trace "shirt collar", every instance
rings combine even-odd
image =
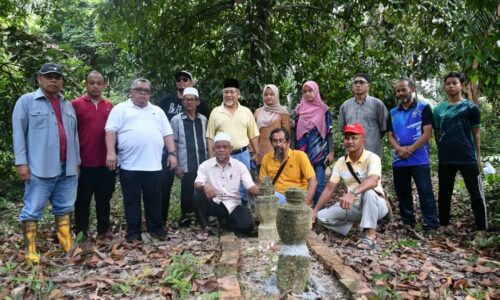
[[[403,104],[399,104],[398,106],[398,110],[402,111],[406,111],[414,108],[417,106],[417,102],[414,98],[413,102],[408,109],[404,109],[402,105]]]
[[[223,168],[222,167],[222,166],[218,164],[216,157],[214,157],[214,161],[212,166],[215,167]],[[227,166],[231,167],[234,159],[231,157],[229,157],[229,160],[226,166]]]
[[[368,100],[370,96],[367,94],[365,97],[363,102],[360,102],[355,96],[354,98],[355,102],[360,105],[364,105]]]
[[[184,111],[185,112],[181,113],[181,118],[183,119],[187,119],[189,118],[186,112]],[[195,118],[195,120],[199,118],[200,118],[200,113],[196,113]]]
[[[287,151],[287,155],[286,153],[287,158],[291,158],[290,157],[292,153],[291,149],[289,148]],[[273,149],[273,159],[276,160],[277,160],[275,157],[275,152]]]
[[[82,96],[83,100],[88,101],[86,102],[91,102],[92,99],[91,98],[88,94],[86,94]],[[101,94],[98,98],[99,102],[102,102],[104,99]]]
[[[35,91],[35,95],[34,99],[37,100],[48,100],[48,98],[44,93],[41,88],[39,88]],[[58,93],[58,98],[59,100],[63,100],[64,99],[62,94],[60,93]]]
[[[365,161],[366,159],[366,152],[364,148],[363,147],[363,151],[360,157],[356,162],[357,163],[361,163]],[[347,155],[347,157],[345,161],[346,163],[348,162],[352,162],[349,155]]]
[[[128,103],[130,107],[138,109],[150,109],[152,107],[150,102],[148,101],[147,105],[144,107],[140,107],[135,105],[130,97],[127,101],[127,103]]]

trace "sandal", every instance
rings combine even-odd
[[[365,237],[360,238],[356,244],[356,247],[359,249],[370,250],[374,250],[376,246],[376,242],[375,239],[371,239],[365,236]]]
[[[206,241],[208,239],[209,233],[206,231],[202,231],[196,235],[197,240],[200,241]]]

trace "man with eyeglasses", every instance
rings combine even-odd
[[[287,129],[281,128],[276,128],[270,132],[269,140],[275,150],[264,155],[261,166],[259,176],[261,182],[266,176],[271,178],[276,192],[275,194],[278,198],[280,205],[286,204],[284,194],[286,189],[290,187],[295,187],[307,190],[306,203],[308,206],[312,201],[316,191],[317,183],[315,172],[306,153],[302,151],[290,149],[290,133]]]
[[[163,226],[161,212],[161,194],[162,152],[164,147],[168,150],[168,155],[166,166],[172,170],[176,168],[177,162],[173,133],[169,121],[161,108],[150,103],[151,93],[151,83],[146,79],[141,78],[133,80],[130,91],[130,97],[127,101],[120,103],[113,108],[109,116],[105,127],[106,133],[106,145],[107,149],[106,166],[111,170],[115,170],[118,163],[116,149],[118,150],[120,177],[127,227],[126,239],[130,242],[136,242],[141,241],[142,226],[141,217],[141,194],[144,202],[147,229],[152,237],[162,240],[166,240],[166,233]]]
[[[368,95],[371,81],[370,75],[363,73],[359,73],[354,76],[352,85],[354,97],[349,99],[342,104],[339,111],[338,128],[343,128],[348,124],[358,123],[362,124],[366,131],[366,138],[365,149],[375,153],[382,158],[383,152],[381,140],[387,129],[388,111],[383,102],[375,97]]]
[[[209,157],[214,157],[214,142],[213,140],[217,133],[222,132],[226,132],[231,138],[233,150],[230,155],[241,162],[250,170],[250,160],[257,162],[259,157],[258,144],[259,131],[252,112],[248,108],[243,106],[239,103],[240,93],[238,80],[231,78],[224,80],[223,97],[223,104],[213,109],[208,122],[207,129],[207,141]],[[241,186],[240,190],[243,200],[243,205],[247,205],[249,200],[245,189]],[[251,158],[248,147],[250,144],[255,152]]]
[[[37,77],[39,88],[35,91],[21,96],[15,105],[12,117],[14,154],[18,176],[25,183],[24,202],[19,218],[23,225],[25,243],[26,247],[25,260],[31,263],[37,263],[41,260],[36,248],[36,239],[38,222],[42,217],[48,200],[50,201],[56,222],[58,240],[65,252],[69,251],[72,245],[70,214],[73,212],[77,189],[80,160],[80,152],[76,116],[73,107],[69,101],[65,100],[61,93],[64,85],[63,71],[60,65],[52,63],[46,63],[41,68]]]
[[[175,92],[167,95],[161,99],[159,105],[165,113],[170,122],[174,116],[184,112],[185,108],[182,101],[184,90],[193,86],[193,78],[190,72],[183,70],[175,73],[176,88]],[[164,151],[162,159],[162,180],[161,184],[162,200],[162,221],[164,225],[167,221],[170,202],[171,190],[175,176],[175,170],[172,170],[166,166],[168,155],[166,151]],[[197,108],[197,112],[203,115],[208,119],[210,115],[210,107],[204,100],[199,99],[200,102]]]

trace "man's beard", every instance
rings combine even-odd
[[[277,147],[274,149],[275,151],[274,155],[276,159],[281,160],[284,158],[284,149],[280,147]]]
[[[398,100],[400,104],[406,104],[410,99],[410,97],[406,96],[402,96],[404,97],[399,97]]]

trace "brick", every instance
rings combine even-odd
[[[240,286],[237,278],[236,275],[230,275],[220,278],[218,278],[219,289],[220,295],[219,299],[228,300],[237,300],[242,299]]]

